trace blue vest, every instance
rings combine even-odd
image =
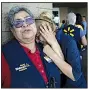
[[[9,65],[11,73],[11,87],[14,88],[44,88],[48,87],[49,83],[47,86],[45,83],[42,77],[39,72],[38,72],[36,68],[28,57],[26,53],[25,53],[23,49],[17,40],[13,40],[3,46],[2,49],[2,51]],[[56,65],[53,62],[49,63],[44,59],[44,53],[43,53],[41,48],[39,47],[38,46],[40,53],[41,59],[43,62],[43,64],[45,68],[48,79],[50,81],[51,78],[54,78],[55,80],[55,87],[58,88],[60,87],[60,72]]]
[[[75,38],[73,38],[69,35],[64,34],[62,30],[61,30],[57,32],[56,37],[60,45],[65,58],[66,62],[70,64],[72,67],[72,72],[74,77],[76,81],[71,80],[70,78],[66,77],[67,79],[65,88],[66,87],[70,87],[75,88],[73,87],[80,88],[86,88],[87,87],[85,79],[83,73],[81,69],[81,62],[79,50],[78,51],[77,45],[74,39]]]

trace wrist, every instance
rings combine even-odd
[[[57,39],[55,42],[51,44],[51,47],[59,47],[60,46],[58,42],[57,43]]]

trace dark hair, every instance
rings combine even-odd
[[[85,18],[87,17],[85,16],[81,16]]]
[[[82,18],[81,14],[77,13],[76,16],[76,25],[81,25],[84,29],[84,25],[82,23]]]
[[[21,11],[23,11],[27,12],[30,16],[34,18],[33,13],[32,15],[31,11],[24,7],[16,6],[14,7],[12,7],[8,14],[8,20],[11,28],[13,25],[13,23],[15,14]]]
[[[63,25],[65,22],[65,20],[62,20]]]

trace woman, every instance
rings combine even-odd
[[[36,20],[37,24],[39,23],[41,24],[37,25],[39,31],[40,29],[40,35],[38,36],[42,38],[41,40],[39,37],[40,41],[42,41],[44,49],[43,50],[45,54],[46,52],[46,55],[50,57],[57,66],[62,72],[63,73],[68,77],[67,79],[66,86],[75,87],[79,87],[81,88],[86,87],[86,83],[81,70],[80,57],[80,56],[75,40],[72,39],[72,37],[68,36],[63,33],[62,33],[59,31],[57,31],[56,36],[56,38],[54,32],[54,27],[53,29],[49,21],[47,20],[50,20],[51,22],[52,23],[53,23],[52,20],[46,16],[45,15],[41,15],[40,14],[39,19]],[[62,58],[64,53],[65,60],[68,62],[66,62],[62,60],[61,62],[61,57],[62,55]],[[52,51],[53,52],[57,54],[54,56],[51,55]],[[62,48],[63,53],[60,51],[60,48]],[[43,42],[47,43],[45,44],[45,46]]]
[[[35,41],[35,37],[36,37],[37,30],[35,22],[34,17],[30,10],[26,8],[18,6],[12,8],[11,9],[8,14],[8,18],[10,26],[10,29],[13,34],[13,36],[16,38],[3,45],[2,48],[2,69],[2,88],[49,88],[55,87],[56,88],[60,88],[60,72],[57,66],[52,62],[50,63],[45,61],[45,56],[42,49],[40,47]],[[52,52],[51,55],[53,56],[56,54]],[[62,56],[61,59],[62,60],[63,60]]]

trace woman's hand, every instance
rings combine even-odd
[[[59,44],[58,43],[56,39],[55,34],[52,30],[48,23],[46,24],[42,24],[42,26],[40,26],[41,31],[40,32],[41,34],[52,48],[54,51],[55,53],[56,51],[56,53],[60,58],[64,59],[64,56],[61,49]]]
[[[52,30],[49,24],[48,23],[46,24],[42,24],[40,27],[41,30],[40,31],[41,34],[50,45],[53,45],[56,41],[57,43],[56,37],[55,39],[55,34]]]

